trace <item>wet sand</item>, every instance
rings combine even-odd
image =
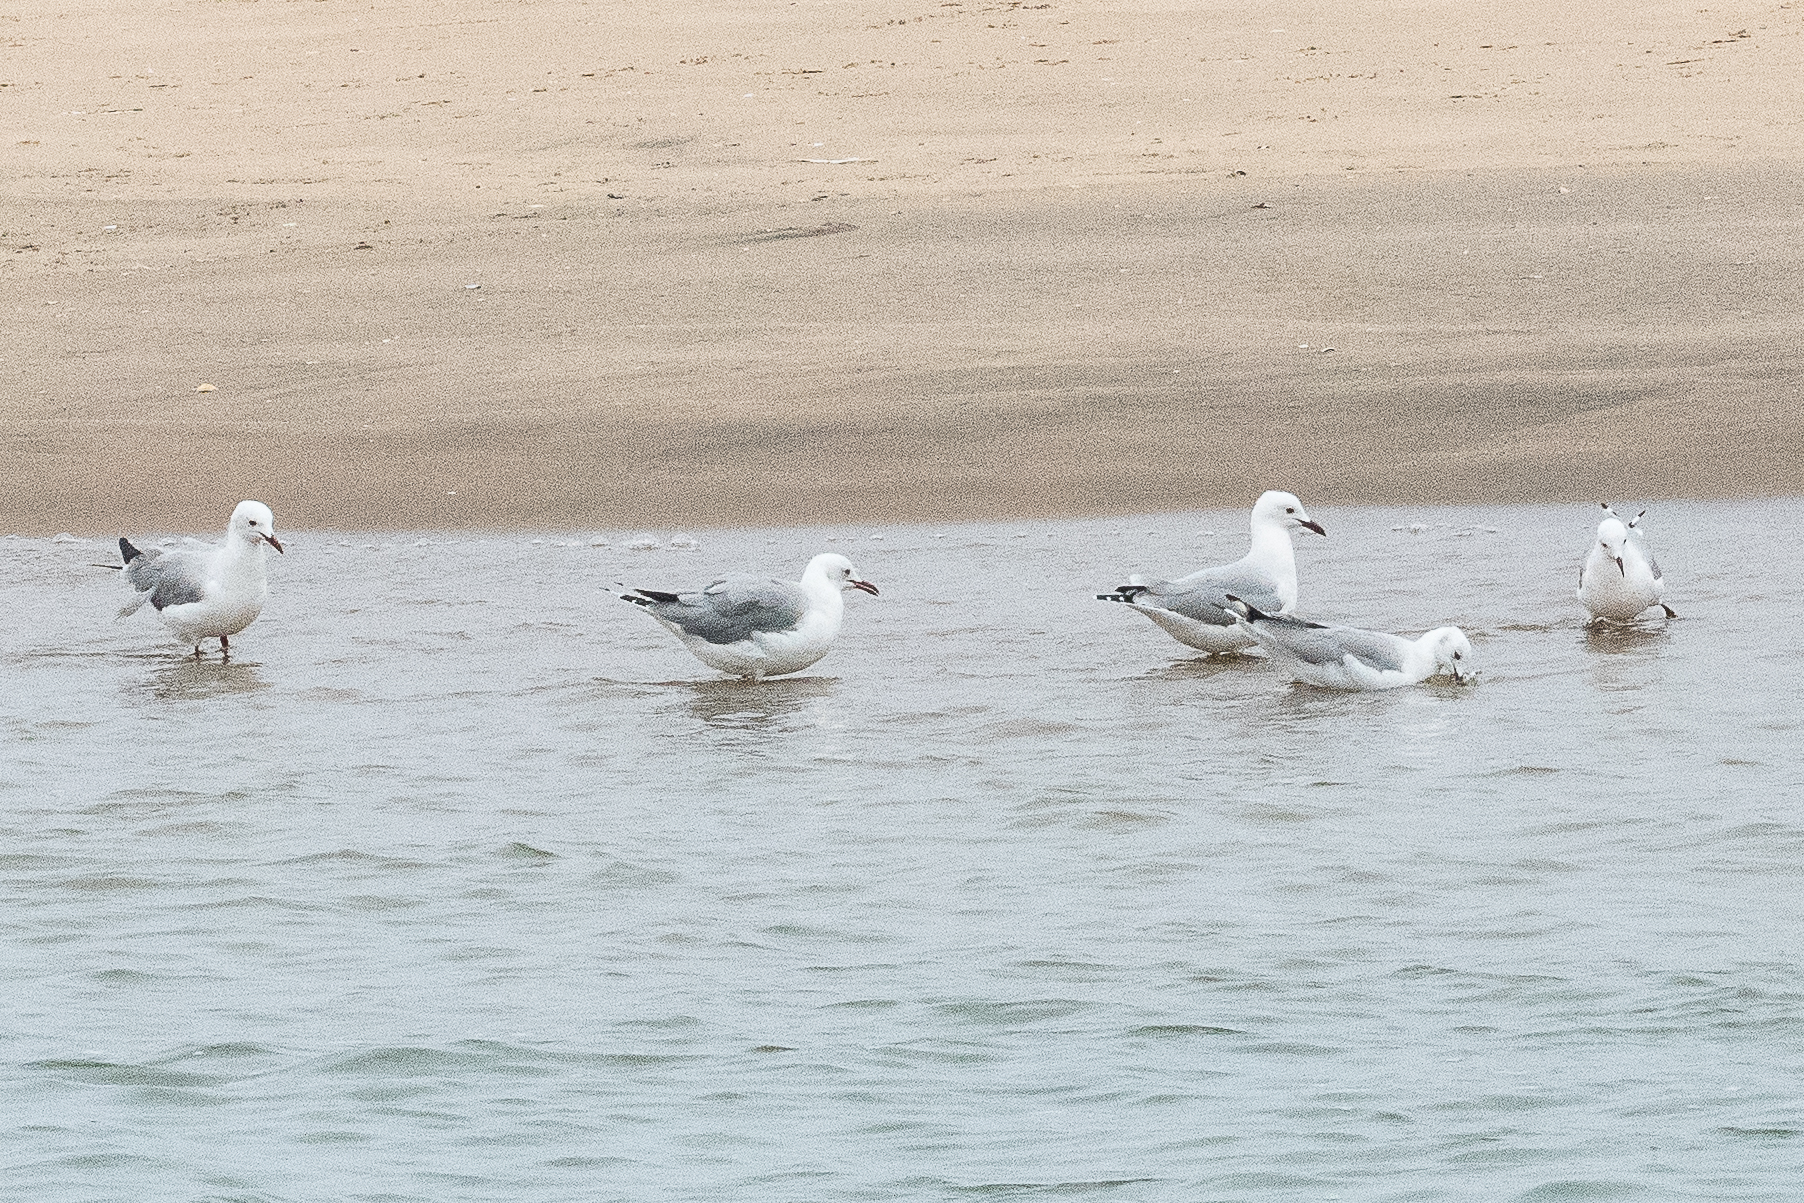
[[[13,323],[0,355],[0,530],[212,529],[238,496],[263,497],[290,527],[686,526],[1125,512],[1236,504],[1275,484],[1327,503],[1764,495],[1804,491],[1797,399],[1804,122],[1789,99],[1804,71],[1804,9],[1640,7],[1605,34],[1553,5],[1521,5],[1504,29],[1451,6],[1358,5],[1324,19],[1296,5],[1115,15],[1096,5],[935,5],[917,12],[865,4],[700,6],[660,21],[618,5],[405,4],[361,11],[330,3],[82,7],[8,23],[9,178],[0,191],[0,263]]]

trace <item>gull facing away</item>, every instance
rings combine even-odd
[[[1628,622],[1657,605],[1669,619],[1677,615],[1663,600],[1664,585],[1661,569],[1650,553],[1639,525],[1645,510],[1625,524],[1606,502],[1603,506],[1607,516],[1599,523],[1596,539],[1580,569],[1577,596],[1592,616],[1590,621]]]
[[[821,659],[832,647],[843,619],[843,591],[855,589],[877,596],[877,586],[859,578],[848,558],[827,552],[812,558],[798,583],[741,574],[728,574],[698,591],[679,593],[634,588],[620,597],[643,608],[673,633],[698,660],[724,673],[753,680],[799,672]]]
[[[224,545],[170,550],[140,550],[123,537],[119,539],[124,575],[139,595],[118,612],[121,619],[132,615],[148,601],[179,643],[192,647],[199,658],[203,639],[219,638],[222,655],[229,657],[229,637],[246,629],[258,616],[267,598],[266,559],[268,547],[283,552],[268,505],[249,499],[238,504],[230,516]]]
[[[1293,617],[1266,614],[1236,596],[1227,599],[1243,629],[1301,682],[1332,689],[1374,691],[1416,684],[1446,670],[1459,683],[1468,679],[1471,648],[1467,637],[1456,626],[1437,628],[1413,640],[1392,634],[1343,626],[1318,624]]]
[[[1299,588],[1290,531],[1301,528],[1326,536],[1325,528],[1311,519],[1293,493],[1269,490],[1259,497],[1251,513],[1251,547],[1246,555],[1233,563],[1207,568],[1175,580],[1145,580],[1137,575],[1111,593],[1097,595],[1098,599],[1130,605],[1183,644],[1206,653],[1237,652],[1253,646],[1256,641],[1244,631],[1226,605],[1229,594],[1245,598],[1269,614],[1290,614],[1297,602]]]

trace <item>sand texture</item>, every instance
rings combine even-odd
[[[1243,503],[1264,487],[1290,487],[1314,503],[1735,496],[1804,492],[1797,385],[1804,362],[1804,3],[1619,5],[1511,4],[748,3],[243,0],[85,2],[0,11],[0,313],[10,317],[0,348],[0,530],[215,529],[238,497],[268,500],[286,527],[685,526],[1134,511]]]

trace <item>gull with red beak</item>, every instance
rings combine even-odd
[[[246,629],[258,616],[268,596],[266,573],[267,550],[285,551],[275,532],[273,515],[267,504],[245,499],[231,513],[224,545],[165,550],[141,550],[124,538],[119,539],[125,577],[139,595],[119,611],[119,618],[129,617],[148,601],[179,643],[191,647],[199,658],[203,639],[218,638],[223,656],[230,658],[229,637]]]
[[[1591,621],[1628,622],[1657,605],[1669,619],[1677,614],[1663,602],[1664,583],[1661,569],[1648,550],[1640,524],[1646,510],[1625,523],[1606,502],[1601,504],[1607,516],[1598,525],[1597,537],[1580,570],[1577,595],[1592,616]]]
[[[818,662],[832,647],[842,622],[844,592],[856,589],[876,596],[876,586],[858,577],[851,563],[842,555],[827,552],[811,559],[798,583],[744,574],[729,574],[696,591],[679,593],[640,588],[621,595],[623,600],[642,607],[674,634],[699,661],[728,675],[754,680],[798,672]]]

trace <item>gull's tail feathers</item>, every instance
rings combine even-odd
[[[620,595],[621,600],[646,608],[656,604],[668,604],[678,602],[679,594],[662,591],[636,588],[628,592]]]
[[[1129,604],[1134,604],[1138,598],[1148,592],[1154,583],[1141,574],[1132,574],[1126,582],[1111,592],[1095,595],[1098,600]]]
[[[119,565],[103,565],[103,567],[126,571],[134,586],[138,590],[133,599],[120,609],[116,616],[116,621],[125,619],[136,613],[151,597],[151,592],[130,574],[134,561],[144,558],[146,553],[132,544],[128,539],[121,537],[118,541],[123,563]]]
[[[1148,591],[1148,587],[1140,584],[1126,584],[1119,587],[1112,592],[1095,595],[1097,600],[1127,604],[1133,604],[1137,599]]]
[[[1270,621],[1273,617],[1233,594],[1224,594],[1225,599],[1229,602],[1229,609],[1248,622],[1263,620]]]
[[[1224,594],[1230,612],[1235,613],[1239,621],[1249,627],[1256,622],[1265,622],[1277,627],[1296,629],[1323,630],[1329,629],[1327,625],[1297,617],[1293,614],[1271,614],[1260,610],[1234,594]]]

